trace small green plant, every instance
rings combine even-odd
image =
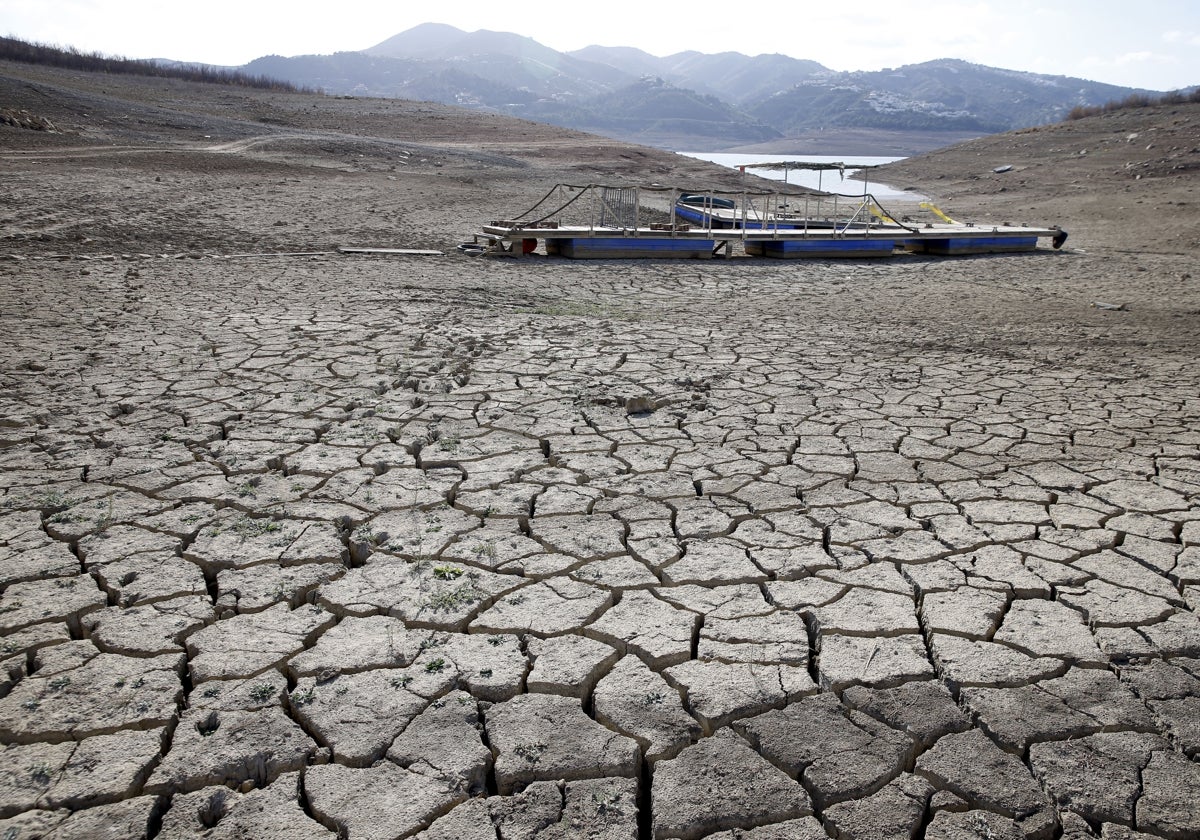
[[[71,684],[71,678],[68,676],[59,676],[50,680],[48,684],[49,688],[54,691],[60,691]]]
[[[444,669],[446,664],[444,659],[439,657],[426,663],[425,670],[428,673],[439,673]]]
[[[459,577],[463,574],[463,569],[448,565],[434,567],[433,572],[434,577],[441,580],[453,580]]]
[[[451,611],[463,605],[476,602],[482,594],[471,582],[465,582],[452,589],[447,589],[428,597],[426,604],[436,612]]]
[[[291,695],[292,702],[297,705],[311,705],[315,700],[315,687],[310,687],[302,691],[293,692]]]
[[[251,698],[257,702],[262,702],[268,700],[276,691],[275,687],[268,683],[259,683],[252,687],[249,693]]]
[[[68,498],[61,491],[53,490],[43,492],[40,496],[35,499],[35,505],[40,508],[53,508],[62,507],[68,504]]]
[[[242,541],[258,537],[270,533],[282,531],[282,525],[273,519],[244,517],[240,519],[233,525],[233,529],[240,537]]]
[[[646,705],[653,705],[662,704],[664,701],[664,693],[655,691],[657,692],[650,692],[644,695],[643,702]]]
[[[412,683],[413,677],[409,675],[405,675],[392,678],[390,682],[393,688],[405,688]]]
[[[220,686],[213,685],[206,688],[202,691],[202,696],[208,698],[214,698],[220,694]]]
[[[596,804],[597,814],[602,815],[610,812],[619,815],[625,814],[621,804],[621,793],[612,792],[606,795],[597,793],[593,793],[593,799]]]
[[[139,677],[135,679],[131,685],[131,687],[136,689],[145,686],[145,681],[144,677]]]
[[[483,668],[478,671],[480,677],[487,678],[491,678],[493,675],[493,668]]]
[[[503,636],[490,636],[487,641],[490,645],[495,646],[499,646],[503,644],[505,640]]]
[[[114,508],[114,501],[113,496],[107,496],[107,506],[104,513],[96,520],[96,525],[102,529],[106,528],[116,520]],[[98,503],[97,507],[102,506]]]
[[[377,536],[369,525],[362,525],[354,531],[351,537],[352,541],[360,543],[376,544],[380,541]]]
[[[335,694],[339,696],[343,696],[348,692],[349,688],[347,685],[340,685],[335,688]]]
[[[542,754],[547,748],[546,743],[533,743],[521,744],[514,747],[513,752],[529,763],[534,764],[538,763]]]

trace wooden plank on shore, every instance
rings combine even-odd
[[[331,255],[334,252],[326,251],[305,251],[303,252],[264,252],[231,254],[227,255],[211,254],[205,254],[202,256],[210,256],[227,259],[249,258],[260,257],[307,257]],[[186,257],[189,254],[178,254],[176,258]]]
[[[444,252],[439,250],[423,249],[391,248],[342,247],[340,247],[338,252],[349,254],[376,254],[422,256],[444,256]]]

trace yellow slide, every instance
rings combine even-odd
[[[959,224],[956,221],[947,215],[941,210],[930,202],[922,202],[918,205],[923,209],[928,210],[947,223],[952,224]]]
[[[899,225],[899,223],[872,203],[869,207],[870,213],[881,221],[893,225]]]

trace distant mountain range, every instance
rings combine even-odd
[[[634,48],[593,46],[564,54],[518,34],[482,30],[470,33],[442,24],[422,24],[362,51],[289,57],[263,56],[238,69],[337,94],[428,100],[503,113],[649,145],[692,151],[783,147],[820,136],[836,145],[838,136],[909,138],[909,153],[948,144],[967,137],[1059,121],[1075,106],[1100,105],[1146,91],[1073,78],[1006,70],[947,59],[872,72],[836,72],[816,62],[776,54],[749,56],[734,52],[711,54],[688,51],[661,58]]]

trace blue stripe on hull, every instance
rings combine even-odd
[[[744,228],[748,230],[801,230],[803,225],[793,222],[777,222],[771,219],[764,222],[752,220],[745,222],[741,219],[732,220],[714,216],[710,218],[708,213],[683,205],[676,205],[675,212],[677,217],[691,223],[714,229],[739,229]],[[815,222],[811,222],[812,227],[824,226],[829,227],[829,223],[822,224]]]
[[[982,236],[938,239],[923,239],[905,240],[905,246],[913,251],[938,255],[959,255],[1027,251],[1037,249],[1037,236]]]
[[[892,256],[896,241],[889,239],[853,239],[831,238],[827,239],[784,240],[771,240],[744,243],[745,252],[750,255],[774,258],[859,258]]]
[[[710,218],[707,213],[693,209],[685,205],[676,205],[675,210],[675,215],[679,218],[691,223],[716,229],[729,229],[734,227],[733,222],[727,222],[718,218],[712,218],[710,223]]]
[[[643,259],[663,258],[668,259],[710,259],[716,242],[711,240],[629,237],[584,237],[548,240],[549,251],[568,258],[577,259],[620,259],[624,258]]]

